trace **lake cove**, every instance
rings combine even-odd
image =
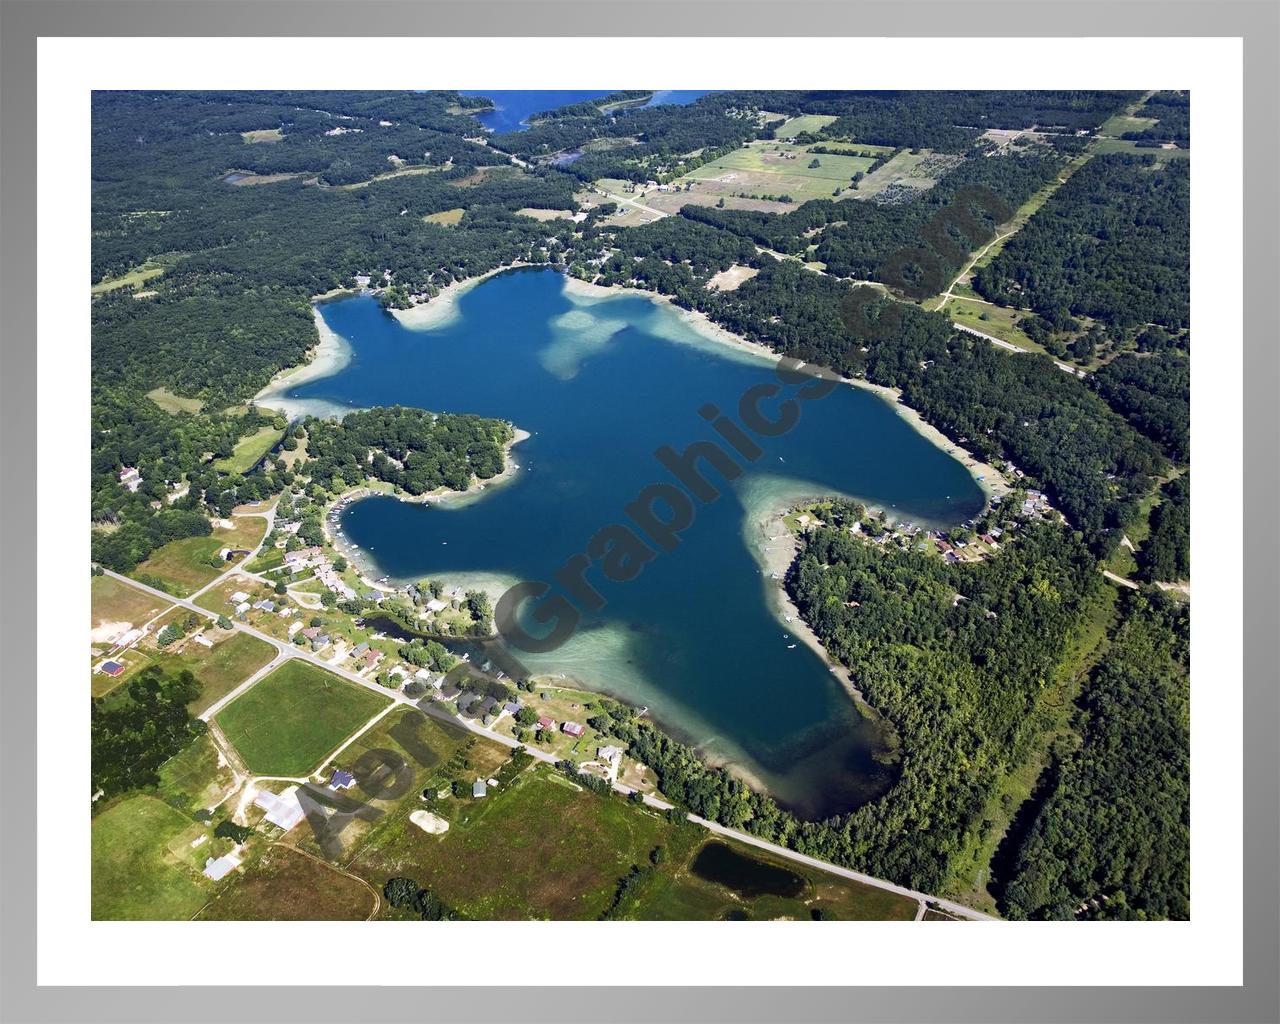
[[[608,95],[614,90],[535,90],[489,91],[482,93],[461,93],[465,96],[482,95],[494,101],[494,108],[474,115],[485,127],[497,133],[502,133],[527,129],[525,122],[532,115]]]
[[[534,90],[490,91],[483,93],[461,93],[465,96],[483,95],[493,101],[494,109],[476,113],[476,117],[485,127],[497,133],[516,131],[527,129],[526,119],[534,115],[577,103],[610,95],[617,90]],[[711,90],[659,90],[642,106],[685,105],[707,94]]]
[[[285,390],[284,403],[323,414],[392,403],[505,418],[532,435],[511,452],[519,468],[507,481],[460,499],[424,504],[379,497],[354,502],[343,514],[341,528],[371,572],[406,582],[432,577],[463,585],[484,585],[495,597],[517,580],[553,580],[555,571],[605,525],[629,522],[623,509],[649,484],[675,482],[653,453],[665,444],[682,453],[694,441],[719,439],[700,412],[709,402],[729,412],[752,386],[777,381],[774,361],[718,341],[682,311],[659,299],[632,293],[584,294],[551,269],[501,273],[466,291],[427,329],[406,328],[366,295],[319,306],[325,324],[349,345],[349,359],[332,375]],[[662,553],[629,582],[609,582],[596,565],[586,575],[607,602],[600,611],[587,613],[567,644],[546,654],[517,653],[531,672],[566,675],[584,686],[648,707],[655,720],[711,760],[732,765],[801,816],[828,817],[880,795],[891,782],[881,726],[859,712],[836,674],[775,612],[779,584],[762,567],[775,513],[804,498],[838,493],[887,510],[894,518],[929,526],[951,526],[979,513],[985,498],[969,470],[918,432],[880,395],[843,384],[823,399],[802,403],[799,423],[782,437],[757,439],[764,453],[728,484],[711,468],[703,473],[722,495],[697,509],[676,550]]]

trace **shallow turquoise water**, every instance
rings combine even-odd
[[[733,413],[747,388],[776,379],[773,363],[703,338],[668,304],[637,294],[586,298],[566,292],[564,278],[549,269],[500,274],[461,296],[454,316],[431,330],[407,330],[367,296],[323,305],[324,320],[351,344],[351,359],[338,373],[288,392],[317,410],[400,404],[505,418],[533,435],[513,450],[518,472],[472,501],[429,506],[380,497],[352,504],[341,526],[378,570],[400,580],[547,580],[605,524],[630,522],[623,510],[647,485],[674,480],[653,453],[665,444],[680,452],[693,441],[718,437],[698,411],[709,403]],[[804,496],[842,493],[888,509],[898,518],[928,525],[954,524],[977,514],[984,501],[979,487],[965,467],[913,430],[888,403],[873,393],[841,385],[826,397],[801,403],[799,424],[783,437],[757,438],[762,454],[727,484],[713,469],[704,473],[722,497],[702,505],[674,551],[658,555],[630,582],[609,582],[596,567],[586,573],[607,604],[587,614],[570,642],[552,653],[519,656],[533,672],[565,672],[592,687],[649,707],[657,720],[713,757],[736,763],[798,813],[818,817],[849,808],[881,793],[891,779],[874,759],[881,732],[861,717],[822,659],[793,637],[771,609],[777,589],[756,558],[768,512]]]

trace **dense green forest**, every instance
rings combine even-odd
[[[334,494],[367,478],[383,480],[415,496],[442,487],[464,491],[475,478],[486,480],[503,471],[504,447],[515,436],[510,423],[469,415],[440,414],[397,406],[349,413],[339,422],[308,417],[299,426],[306,436],[307,458],[300,471],[318,485]]]
[[[980,247],[995,233],[993,228],[1060,171],[1066,161],[1050,147],[1041,147],[1041,151],[968,159],[934,186],[910,203],[889,205],[867,202],[814,200],[787,214],[774,214],[688,205],[681,210],[683,216],[729,230],[763,246],[797,256],[816,243],[810,258],[824,263],[829,274],[861,280],[878,280],[918,299],[942,290],[972,250]],[[966,214],[976,228],[969,238],[954,227],[941,231],[929,230],[940,210]],[[924,287],[917,293],[910,278],[900,273],[902,259],[890,259],[898,255],[938,268],[919,282]]]
[[[1190,918],[1189,695],[1189,611],[1155,592],[1126,595],[1123,619],[1104,658],[1090,677],[1080,704],[1083,719],[1081,747],[1053,768],[1051,788],[1016,855],[1014,872],[1003,892],[1004,910],[1013,919]]]
[[[692,750],[617,708],[610,729],[630,742],[630,753],[656,771],[661,792],[693,812],[798,850],[933,892],[947,883],[956,854],[985,828],[982,810],[1003,775],[1017,767],[1030,742],[1033,711],[1083,614],[1099,597],[1102,583],[1092,556],[1070,532],[1052,524],[1024,525],[1016,541],[988,562],[952,566],[933,556],[870,544],[842,528],[854,510],[837,504],[826,527],[811,531],[787,579],[788,590],[829,651],[849,668],[856,686],[891,724],[900,738],[901,776],[885,798],[825,822],[802,822],[722,769],[708,767]]]
[[[1152,95],[1138,112],[1138,116],[1156,118],[1157,124],[1143,129],[1125,132],[1123,138],[1156,145],[1167,143],[1173,143],[1184,148],[1190,146],[1190,94],[1186,92],[1162,91]]]
[[[1163,487],[1161,502],[1152,509],[1150,516],[1150,534],[1142,544],[1137,554],[1140,577],[1149,581],[1175,582],[1189,580],[1191,575],[1190,554],[1190,507],[1191,489],[1190,474],[1187,473],[1172,480]]]
[[[205,731],[205,723],[189,715],[187,706],[199,696],[202,686],[188,670],[170,676],[156,665],[145,667],[128,685],[127,700],[98,698],[92,701],[91,737],[92,787],[106,798],[129,790],[158,784],[158,768]]]
[[[985,268],[974,274],[974,287],[983,297],[999,304],[1031,309],[1053,320],[1063,315],[1088,316],[1113,327],[1130,328],[1149,323],[1177,329],[1189,327],[1189,286],[1190,162],[1182,160],[1157,163],[1153,157],[1115,154],[1093,157],[1065,183]]]
[[[1090,378],[1097,390],[1113,408],[1147,436],[1160,443],[1171,459],[1181,465],[1190,459],[1190,361],[1185,355],[1175,352],[1162,352],[1148,355],[1123,354],[1098,369]]]

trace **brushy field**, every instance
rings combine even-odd
[[[376,830],[351,862],[350,869],[379,887],[396,874],[414,878],[471,919],[596,919],[613,907],[612,916],[633,919],[710,920],[728,917],[810,919],[817,909],[839,919],[913,919],[916,902],[773,858],[733,842],[732,847],[752,859],[784,867],[803,879],[799,896],[746,896],[692,874],[690,864],[711,836],[698,825],[673,823],[663,814],[613,795],[598,795],[540,764],[478,801],[466,797],[437,800],[432,811],[450,821],[449,832],[431,836],[407,821],[407,811],[425,805],[410,795],[403,813]],[[620,881],[637,867],[644,879],[615,905]]]
[[[233,876],[233,881],[205,906],[199,916],[201,920],[313,921],[364,921],[373,912],[377,896],[361,882],[324,863],[281,843],[276,843],[267,848],[260,857]]]
[[[324,757],[386,705],[389,699],[301,660],[291,660],[264,677],[219,713],[216,721],[252,771],[266,776],[304,777],[317,769]]]
[[[171,807],[148,795],[130,797],[97,815],[92,826],[92,919],[97,920],[186,920],[196,913],[207,899],[201,877],[186,859],[175,855],[169,846],[184,841],[188,832],[199,835],[200,827]]]

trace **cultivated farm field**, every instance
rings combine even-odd
[[[324,757],[386,705],[388,699],[304,661],[294,659],[278,667],[223,709],[215,719],[228,739],[240,753],[250,770],[261,775],[304,777],[318,768]]]

